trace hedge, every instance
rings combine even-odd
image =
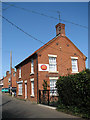
[[[66,106],[75,106],[79,108],[80,110],[81,108],[81,112],[86,111],[86,113],[90,113],[90,70],[85,70],[87,71],[83,71],[77,74],[65,76],[59,76],[61,77],[57,80],[56,85],[57,91],[59,95],[59,104],[64,104]]]

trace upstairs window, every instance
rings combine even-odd
[[[57,70],[56,57],[49,56],[49,71],[52,72],[56,72]]]
[[[34,60],[32,58],[31,63],[31,73],[34,73]]]
[[[19,69],[19,78],[21,78],[21,66]]]
[[[8,82],[11,82],[11,78],[9,76]]]
[[[77,57],[71,57],[72,63],[72,72],[78,72],[78,61],[77,63],[78,59]]]

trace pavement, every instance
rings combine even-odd
[[[80,118],[72,115],[66,114],[62,112],[57,111],[57,110],[47,106],[47,107],[43,105],[39,105],[35,103],[31,103],[30,101],[19,100],[19,99],[12,97],[8,95],[2,94],[2,106],[0,104],[0,107],[2,107],[2,117],[3,119],[6,118],[69,118],[73,119],[76,118]]]

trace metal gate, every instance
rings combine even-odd
[[[52,106],[57,106],[58,104],[58,97],[57,90],[39,90],[39,103],[42,104]]]

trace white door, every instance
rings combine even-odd
[[[25,83],[25,99],[27,99],[27,83]]]

